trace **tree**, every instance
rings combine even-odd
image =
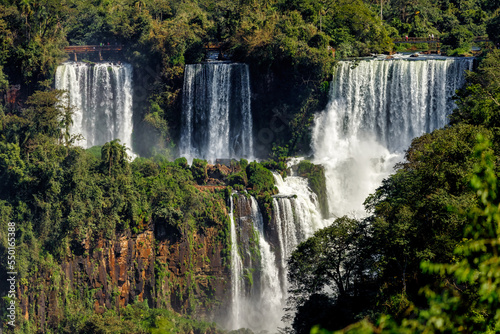
[[[296,333],[306,333],[312,327],[304,324],[315,325],[304,320],[313,317],[324,326],[338,328],[354,320],[355,316],[362,308],[359,297],[366,298],[366,295],[362,292],[362,283],[374,274],[371,270],[374,258],[369,254],[367,244],[369,244],[368,230],[364,223],[344,216],[335,220],[331,226],[318,231],[310,238],[298,246],[288,261],[288,276],[290,297],[288,303],[289,310],[297,310],[292,325]],[[338,317],[333,321],[331,312],[325,312],[323,317],[309,313],[313,304],[319,301],[331,310],[342,311],[345,317]],[[330,293],[326,291],[334,291]]]
[[[462,238],[462,231],[468,220],[463,214],[475,205],[475,195],[469,186],[476,160],[473,156],[477,133],[482,133],[485,137],[492,138],[492,133],[482,127],[460,124],[455,126],[438,130],[415,139],[406,154],[406,162],[401,164],[395,174],[384,180],[381,186],[366,200],[365,205],[373,214],[369,219],[373,227],[373,245],[380,257],[378,264],[381,270],[380,282],[384,286],[382,298],[386,298],[387,313],[395,315],[405,310],[400,309],[401,303],[393,303],[389,301],[395,294],[415,302],[419,299],[419,291],[422,286],[437,278],[422,274],[420,267],[421,261],[450,262],[454,257],[453,251]]]
[[[120,139],[115,139],[110,142],[108,142],[102,147],[101,152],[101,158],[108,167],[108,175],[111,176],[111,172],[113,167],[117,168],[125,165],[128,157],[126,153],[127,147],[120,144]]]
[[[487,23],[487,27],[486,28],[488,35],[489,38],[498,46],[500,42],[500,33],[499,35],[500,27],[500,15],[496,15]]]
[[[425,272],[440,276],[442,284],[430,285],[423,289],[427,299],[428,307],[418,309],[413,308],[412,316],[404,319],[399,324],[386,315],[381,316],[376,326],[365,320],[346,328],[342,333],[414,333],[418,332],[429,333],[497,333],[500,329],[500,197],[498,183],[498,159],[491,148],[491,143],[479,134],[474,154],[478,161],[475,165],[471,185],[477,195],[477,204],[467,212],[468,221],[464,233],[464,239],[455,249],[455,259],[447,263],[438,263],[430,261],[424,261],[421,266]]]
[[[459,91],[456,99],[458,107],[451,116],[451,122],[456,123],[460,122],[470,124],[481,125],[489,127],[496,127],[500,126],[500,50],[496,49],[489,52],[481,62],[476,72],[468,72],[466,86]]]

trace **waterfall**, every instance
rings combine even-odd
[[[281,284],[279,276],[279,269],[277,266],[275,254],[272,251],[271,246],[265,237],[263,218],[258,206],[258,204],[253,195],[250,199],[251,203],[252,217],[253,224],[255,229],[258,233],[259,238],[260,262],[260,292],[258,300],[254,307],[258,310],[259,315],[251,325],[254,330],[265,330],[269,332],[276,331],[281,325],[282,311],[285,302],[284,295],[281,288]]]
[[[236,229],[234,218],[234,205],[232,195],[230,197],[230,214],[231,232],[230,230],[231,238],[231,299],[232,307],[231,322],[230,326],[235,329],[240,328],[241,326],[241,318],[242,314],[241,305],[241,301],[243,298],[242,277],[243,267],[241,258],[238,251],[238,245]]]
[[[312,236],[315,231],[325,227],[330,223],[322,219],[316,194],[309,187],[307,179],[296,176],[289,176],[284,180],[278,173],[273,173],[279,194],[273,198],[274,212],[274,220],[277,231],[277,237],[280,249],[280,269],[282,284],[282,289],[286,293],[287,289],[286,262],[288,258],[299,243]]]
[[[254,332],[267,331],[272,333],[277,332],[279,327],[283,327],[281,320],[285,303],[286,291],[283,287],[284,282],[280,274],[281,267],[277,258],[278,253],[268,238],[269,231],[266,231],[262,214],[257,201],[254,197],[243,193],[235,193],[236,200],[231,199],[231,236],[232,244],[231,251],[232,261],[231,266],[232,299],[231,310],[227,325],[228,329],[251,328]]]
[[[120,139],[121,143],[132,149],[132,66],[128,64],[102,63],[90,64],[78,62],[68,62],[57,67],[55,81],[55,89],[66,90],[69,94],[70,104],[75,107],[71,131],[72,135],[82,134],[83,138],[77,144],[85,148],[103,144],[115,139]]]
[[[277,253],[278,261],[278,270],[280,278],[280,287],[283,300],[286,300],[288,290],[287,271],[287,260],[298,244],[312,236],[314,232],[329,225],[329,221],[322,219],[316,194],[310,189],[307,179],[293,175],[288,177],[284,181],[280,174],[274,173],[275,182],[279,190],[279,195],[274,196],[273,201],[273,218],[277,242],[279,249]],[[280,312],[282,317],[284,313],[283,306]]]
[[[201,158],[213,161],[218,158],[253,158],[252,118],[250,104],[250,83],[248,66],[244,64],[214,62],[212,63],[186,65],[184,78],[183,95],[181,137],[179,146],[181,155],[189,159],[196,158]]]
[[[381,184],[382,179],[388,176],[395,163],[402,160],[404,151],[410,144],[412,139],[423,134],[445,126],[455,106],[451,98],[454,94],[465,82],[465,70],[471,70],[473,60],[465,58],[448,58],[428,59],[423,60],[402,59],[386,61],[377,60],[353,62],[343,61],[339,63],[331,83],[330,100],[326,110],[316,117],[312,143],[316,163],[323,164],[325,168],[330,214],[335,217],[346,215],[362,216],[366,215],[362,205],[365,198]]]

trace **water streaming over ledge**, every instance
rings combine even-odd
[[[270,333],[275,333],[284,326],[282,319],[287,296],[286,262],[294,248],[308,237],[316,230],[325,226],[326,222],[321,219],[314,193],[310,190],[305,179],[297,177],[290,177],[284,180],[276,173],[275,178],[279,188],[283,190],[283,195],[276,196],[273,200],[275,209],[270,224],[264,224],[264,220],[257,201],[254,197],[244,193],[233,193],[230,202],[231,238],[231,280],[232,284],[230,317],[226,321],[228,329],[250,328],[255,332],[266,331]],[[293,188],[302,194],[300,196],[284,195]]]
[[[311,190],[306,179],[291,175],[283,180],[279,174],[273,174],[280,193],[273,198],[273,215],[270,224],[263,224],[262,216],[254,198],[238,194],[238,224],[234,224],[236,241],[233,245],[233,252],[240,251],[236,256],[243,265],[233,268],[233,290],[232,316],[236,317],[228,327],[232,329],[247,327],[257,332],[263,330],[274,332],[285,325],[281,322],[284,310],[288,287],[286,262],[288,258],[298,244],[311,236],[316,231],[329,225],[333,218],[347,214],[359,217],[365,215],[362,205],[364,200],[392,170],[394,164],[402,159],[402,154],[414,137],[446,125],[448,116],[454,107],[451,97],[464,82],[464,71],[472,67],[472,59],[447,59],[440,60],[434,59],[423,61],[397,60],[393,61],[361,61],[355,68],[351,62],[341,62],[332,80],[330,101],[326,110],[316,118],[313,134],[314,162],[325,165],[330,212],[329,219],[322,219],[316,195]],[[258,234],[258,245],[260,256],[256,258],[249,256],[248,235]],[[250,287],[245,277],[251,270],[254,274],[254,283]],[[234,296],[235,288],[239,294]]]
[[[244,297],[242,280],[243,264],[238,250],[237,233],[234,218],[234,207],[233,196],[230,196],[230,218],[231,228],[230,232],[231,236],[231,304],[232,302],[231,308],[232,312],[229,327],[236,329],[241,327],[241,317],[243,316],[241,308],[241,302]]]
[[[55,81],[55,88],[68,91],[71,105],[75,107],[71,134],[81,134],[85,138],[77,143],[85,148],[103,144],[115,139],[120,139],[121,143],[132,149],[132,135],[133,127],[132,118],[133,112],[132,105],[132,68],[131,64],[101,63],[89,64],[81,62],[68,62],[57,67]]]
[[[365,199],[392,170],[395,163],[402,160],[404,150],[408,148],[412,139],[423,134],[445,126],[448,122],[448,118],[455,106],[451,96],[465,83],[465,70],[472,70],[473,58],[443,58],[436,59],[413,60],[405,59],[386,61],[377,60],[353,62],[344,61],[339,63],[331,83],[330,100],[326,110],[316,117],[312,142],[314,153],[314,162],[325,165],[330,214],[337,217],[347,214],[360,217],[366,215],[362,205]]]
[[[189,159],[200,158],[212,161],[218,158],[253,158],[252,117],[250,103],[250,83],[248,65],[244,64],[219,62],[186,65],[184,79],[182,120],[180,148],[180,155]]]

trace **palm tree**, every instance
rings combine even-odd
[[[127,148],[123,145],[121,145],[119,139],[115,139],[110,142],[106,143],[101,150],[101,159],[105,161],[109,165],[108,174],[111,175],[111,170],[113,165],[118,165],[123,164],[128,157],[126,153]]]

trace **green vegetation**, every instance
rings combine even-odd
[[[318,197],[320,207],[323,217],[327,217],[329,213],[328,206],[327,196],[326,191],[326,181],[323,166],[313,164],[307,160],[302,160],[297,167],[297,174],[308,179],[308,182],[311,189]]]
[[[52,296],[47,311],[55,314],[44,326],[44,332],[55,331],[59,328],[81,324],[81,328],[72,327],[67,332],[100,332],[109,319],[111,331],[134,332],[134,325],[127,329],[129,322],[120,320],[117,315],[102,316],[92,315],[96,300],[114,300],[119,297],[115,287],[89,289],[78,285],[102,269],[107,274],[106,266],[96,259],[100,256],[106,257],[101,261],[109,261],[110,243],[153,231],[155,241],[139,241],[136,246],[151,252],[161,252],[161,245],[183,243],[187,245],[182,272],[176,272],[177,279],[165,265],[166,258],[146,280],[158,280],[158,293],[152,290],[150,302],[157,301],[158,305],[172,307],[170,295],[177,290],[187,301],[174,307],[177,311],[195,313],[202,308],[207,309],[216,302],[216,296],[210,292],[216,281],[205,283],[203,290],[197,287],[198,279],[194,274],[198,265],[195,235],[214,235],[207,250],[220,251],[221,264],[226,265],[228,253],[223,251],[229,245],[228,218],[225,206],[226,196],[224,192],[204,192],[196,189],[194,179],[206,175],[206,161],[192,171],[182,159],[170,163],[160,156],[152,159],[138,158],[130,163],[125,147],[116,140],[86,151],[72,145],[75,138],[68,136],[65,116],[71,112],[62,102],[62,92],[46,88],[31,95],[20,109],[0,113],[0,196],[1,228],[7,230],[9,221],[16,224],[16,267],[20,292],[35,303],[42,303],[46,295]],[[29,309],[30,320],[25,320],[19,312],[16,322],[27,334],[41,330],[40,318],[35,317],[35,305]],[[61,313],[76,300],[85,299],[81,307],[90,318],[75,319]],[[92,259],[96,265],[82,270],[74,268],[75,272],[64,272],[61,266],[78,258],[85,263],[86,259]],[[2,277],[6,280],[7,264],[7,234],[2,234],[0,252]],[[121,274],[129,276],[143,272],[143,259],[134,258],[124,267],[128,272]],[[137,279],[129,289],[143,289],[136,285],[145,283]],[[103,277],[105,281],[115,284],[116,279]],[[2,307],[2,320],[6,315],[6,307]],[[68,319],[67,323],[61,324],[62,319]]]
[[[440,40],[443,45],[441,49],[449,54],[469,54],[474,36],[489,36],[494,42],[499,34],[494,31],[498,21],[498,4],[494,1],[436,1],[420,0],[416,1],[392,0],[385,2],[371,2],[371,8],[381,14],[387,26],[390,36],[394,38],[415,37],[427,38],[433,35]],[[422,47],[416,45],[412,45],[416,47]]]
[[[218,329],[214,323],[208,323],[194,320],[187,317],[182,317],[171,310],[150,309],[146,303],[142,302],[129,305],[121,310],[120,315],[111,310],[99,315],[84,309],[73,308],[74,313],[68,313],[62,322],[59,329],[53,332],[56,333],[80,334],[95,333],[147,334],[172,333],[187,334],[192,333],[199,334],[210,333],[214,334],[223,332]]]
[[[275,194],[277,191],[274,185],[274,178],[271,171],[270,171],[257,162],[251,162],[246,168],[246,173],[248,177],[248,185],[254,192],[258,193],[262,193],[267,192],[273,194]]]
[[[290,153],[309,150],[308,128],[313,118],[313,113],[326,104],[327,90],[321,89],[331,74],[335,60],[330,48],[340,48],[345,56],[365,55],[371,52],[389,52],[392,47],[388,32],[380,20],[363,1],[253,1],[170,1],[136,0],[85,2],[72,0],[61,3],[53,0],[19,2],[6,0],[0,6],[0,92],[5,90],[8,84],[23,84],[22,94],[25,98],[52,80],[57,65],[66,57],[62,49],[65,45],[80,45],[119,44],[125,46],[121,58],[134,66],[134,88],[136,119],[136,132],[134,136],[134,150],[142,156],[152,156],[159,153],[175,157],[181,122],[181,104],[184,65],[203,60],[205,43],[221,42],[223,52],[234,60],[250,63],[251,77],[270,84],[254,92],[263,98],[256,100],[255,128],[272,132],[270,140],[279,145],[289,145]],[[263,154],[270,153],[272,143],[264,138],[259,145]],[[273,121],[269,122],[267,115],[273,115]]]

